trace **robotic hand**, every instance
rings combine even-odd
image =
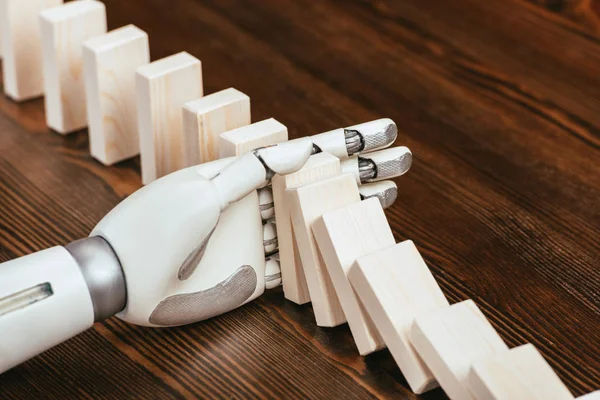
[[[265,289],[276,286],[280,281],[277,261],[268,255],[276,250],[272,222],[262,223],[273,217],[272,199],[266,186],[273,175],[295,172],[303,166],[311,154],[326,151],[342,158],[342,171],[354,174],[361,184],[400,175],[408,170],[412,161],[410,151],[404,147],[389,149],[362,156],[356,154],[380,149],[390,145],[396,137],[396,126],[390,119],[384,119],[256,150],[243,156],[220,160],[175,172],[135,192],[104,217],[87,238],[0,264],[0,373],[91,327],[93,323],[114,315],[130,323],[158,327],[175,326],[200,321],[234,309],[261,295]],[[378,182],[363,186],[360,192],[366,197],[378,196],[385,207],[395,200],[397,187],[391,182]]]

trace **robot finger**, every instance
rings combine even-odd
[[[265,289],[271,289],[276,288],[282,284],[282,278],[279,259],[279,253],[275,253],[275,254],[266,258],[265,261],[266,266],[265,271]]]
[[[266,257],[278,251],[278,243],[276,227],[275,223],[272,219],[263,225],[263,244]]]
[[[374,152],[358,156],[354,156],[341,161],[342,172],[354,175],[359,185],[366,183],[375,182],[400,176],[407,172],[410,168],[412,164],[412,153],[406,146],[400,146]]]
[[[364,184],[358,188],[362,199],[363,200],[374,197],[378,198],[383,208],[385,209],[391,206],[396,200],[398,195],[398,191],[397,186],[393,181],[389,181],[385,181]]]
[[[257,149],[239,157],[221,170],[211,181],[216,189],[220,205],[221,211],[225,210],[230,204],[241,199],[254,190],[264,187],[275,174],[289,174],[302,168],[310,156],[313,148],[312,141],[307,138],[301,138],[271,146]]]
[[[388,118],[384,118],[368,122],[315,135],[310,137],[313,142],[313,154],[321,152],[327,152],[343,160],[349,157],[360,154],[382,149],[388,147],[395,141],[398,132],[397,127],[393,120]]]
[[[273,194],[271,186],[267,186],[258,190],[259,202],[260,211],[262,220],[266,221],[274,217],[275,214]]]

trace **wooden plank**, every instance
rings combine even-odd
[[[414,348],[409,337],[410,329],[416,316],[450,306],[448,302],[413,242],[409,240],[359,258],[350,269],[348,277],[353,287],[410,386],[415,393],[422,393],[439,385],[433,375]]]
[[[219,147],[221,134],[228,131],[250,124],[250,100],[248,96],[233,88],[229,88],[186,103],[183,108],[183,125],[184,133],[188,142],[197,152],[193,164],[209,162],[218,159],[220,155]]]
[[[544,400],[548,399],[559,400],[570,400],[574,397],[536,348],[531,344],[526,344],[502,353],[476,361],[471,368],[468,380],[469,387],[474,396],[479,399],[502,400]]]
[[[46,123],[52,129],[62,134],[66,134],[85,128],[87,123],[85,84],[83,62],[83,43],[88,39],[106,33],[106,9],[102,2],[94,0],[80,0],[67,3],[61,6],[44,11],[40,15],[40,27],[42,36],[43,66]]]
[[[275,144],[288,140],[288,132],[287,127],[273,118],[265,120],[225,132],[220,135],[220,143],[219,148],[220,154],[220,158],[222,158],[244,154],[257,148]]]
[[[138,68],[136,76],[136,84],[138,115],[138,128],[140,143],[142,182],[147,184],[169,173],[194,164],[196,159],[197,148],[188,143],[183,133],[182,108],[185,103],[203,96],[202,68],[200,60],[185,52],[181,52]]]
[[[316,219],[312,225],[312,230],[322,256],[352,333],[354,340],[361,355],[365,355],[384,347],[384,342],[367,312],[358,299],[348,279],[348,274],[352,265],[357,258],[395,245],[395,240],[385,215],[378,199],[373,198],[368,200],[356,202],[347,206],[324,214]],[[344,174],[343,177],[352,176]]]
[[[87,41],[84,45],[84,70],[86,85],[86,102],[91,155],[105,165],[110,165],[139,154],[139,141],[136,111],[136,83],[135,72],[138,67],[148,64],[150,60],[148,34],[133,25],[128,25]]]
[[[479,359],[508,351],[508,348],[477,306],[472,300],[467,300],[448,307],[417,316],[411,330],[410,338],[417,351],[430,369],[442,388],[451,399],[460,400],[471,400],[475,398],[468,388],[467,380],[472,363]]]
[[[62,4],[63,0],[0,0],[0,36],[2,40],[4,93],[16,101],[22,101],[41,96],[44,92],[44,86],[42,60],[42,44],[39,21],[39,12]]]
[[[318,326],[332,327],[346,322],[346,318],[330,276],[326,268],[312,231],[312,227],[315,221],[326,212],[341,208],[360,201],[360,196],[355,179],[350,174],[343,174],[296,188],[286,190],[286,195],[295,236],[316,320]]]
[[[272,186],[277,232],[283,288],[285,298],[297,304],[304,304],[310,302],[310,297],[292,225],[289,210],[289,205],[285,200],[286,190],[328,178],[340,174],[341,170],[339,159],[327,153],[320,153],[310,157],[302,169],[294,173],[286,175],[275,175],[272,179]]]

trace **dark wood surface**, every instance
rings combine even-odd
[[[273,116],[288,126],[293,138],[381,117],[394,118],[401,130],[397,143],[409,146],[415,155],[412,171],[398,180],[400,199],[387,213],[397,240],[413,239],[451,302],[473,298],[510,346],[531,342],[538,348],[576,396],[600,387],[600,1],[519,0],[283,1],[106,0],[110,29],[132,23],[149,32],[153,60],[184,50],[202,59],[206,94],[232,86],[251,96],[253,122]],[[284,300],[279,288],[248,305],[211,321],[174,329],[148,329],[129,325],[114,318],[0,376],[0,399],[129,398],[414,398],[387,350],[364,358],[357,355],[348,327],[318,329],[310,306],[297,306]],[[87,131],[63,137],[45,128],[42,99],[18,105],[0,96],[0,262],[85,236],[105,213],[140,186],[139,158],[107,169],[89,157]],[[421,398],[445,398],[440,389]]]

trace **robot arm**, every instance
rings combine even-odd
[[[169,299],[168,294],[194,285],[194,268],[186,260],[203,257],[197,243],[207,242],[213,232],[221,214],[233,203],[266,184],[273,173],[290,173],[302,167],[312,152],[312,141],[299,140],[246,154],[234,160],[211,179],[204,177],[193,167],[171,174],[136,192],[113,209],[95,228],[90,238],[80,240],[65,247],[56,247],[4,263],[0,267],[0,373],[50,348],[91,327],[94,322],[120,312],[126,314],[129,307],[134,310],[129,319],[144,325],[175,325],[190,322],[181,312],[188,303],[177,297],[165,306],[156,303],[155,298]],[[175,304],[180,306],[177,310],[171,309]],[[242,270],[242,279],[248,271]]]
[[[221,160],[175,172],[137,191],[122,202],[103,218],[88,238],[0,264],[0,373],[91,327],[94,322],[115,315],[128,322],[153,327],[175,326],[200,321],[231,310],[256,298],[267,288],[275,287],[281,282],[272,227],[262,221],[273,217],[272,197],[264,187],[275,173],[286,174],[300,169],[311,154],[327,151],[341,158],[342,170],[355,176],[363,198],[377,196],[386,208],[396,199],[397,190],[393,181],[376,182],[403,174],[410,167],[411,153],[404,147],[380,150],[393,142],[397,133],[395,124],[388,118],[260,149],[240,157]]]

